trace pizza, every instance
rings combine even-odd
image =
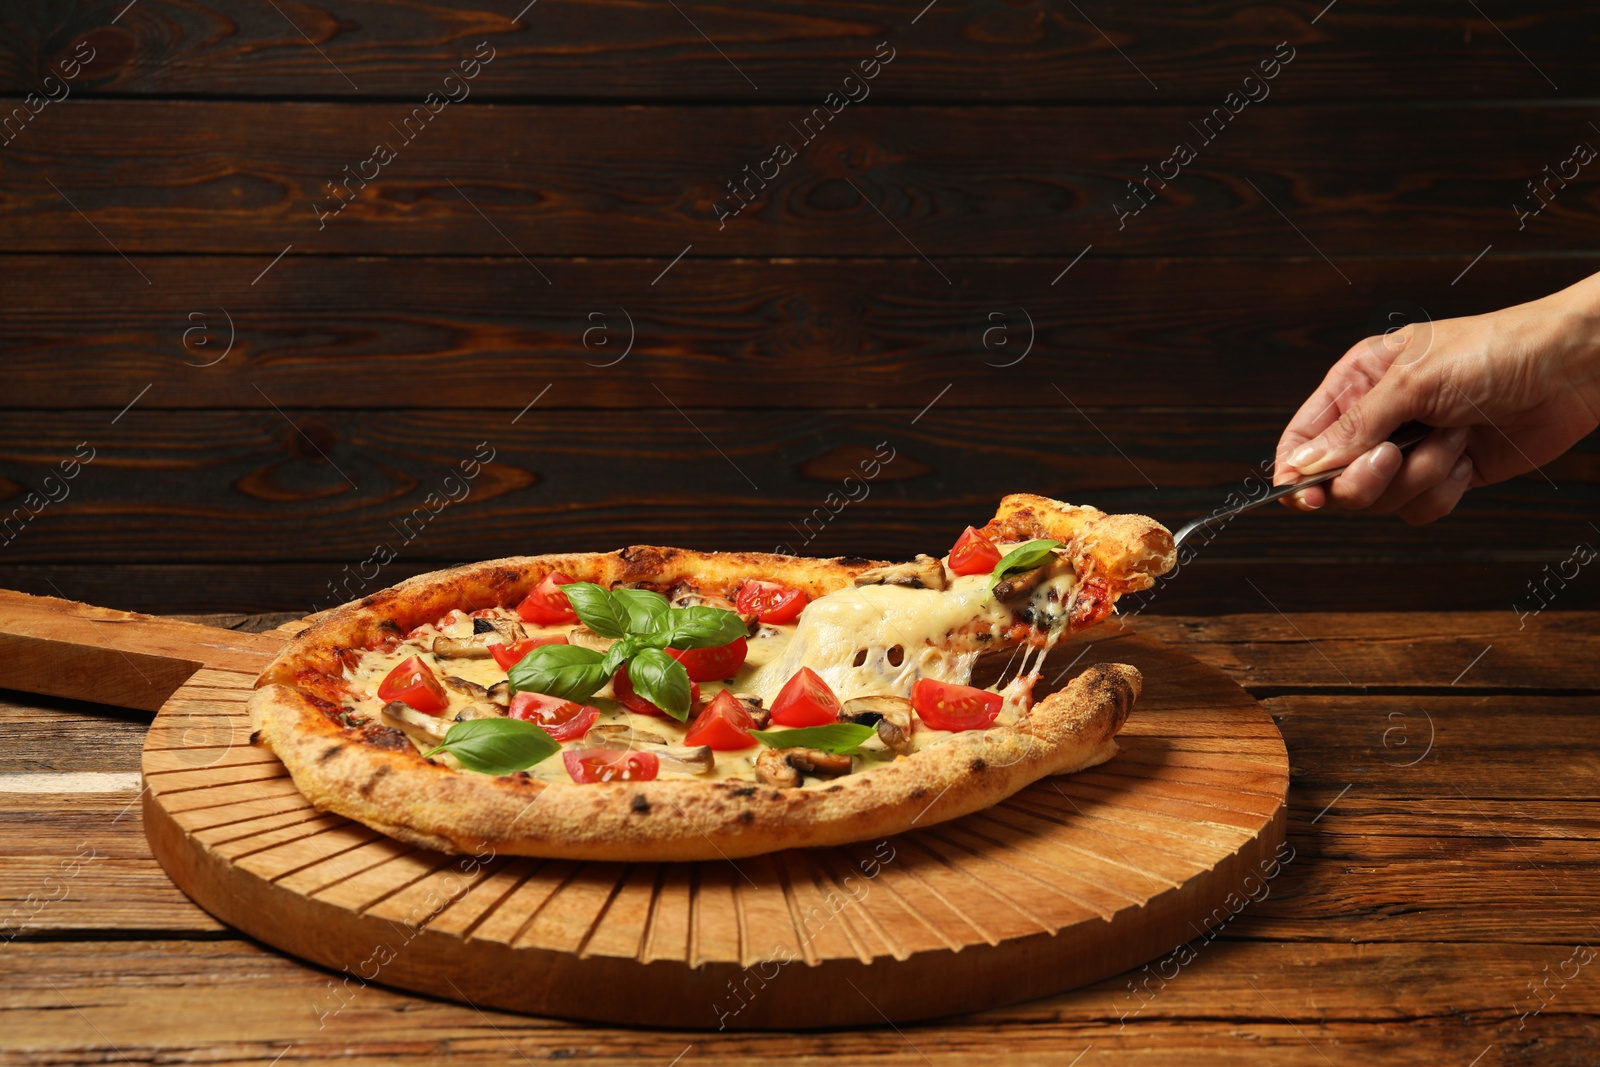
[[[667,861],[727,858],[880,837],[981,810],[1046,775],[1070,773],[1112,758],[1117,734],[1141,690],[1140,672],[1127,664],[1095,664],[1035,703],[1033,689],[1051,646],[1111,615],[1119,595],[1147,588],[1175,562],[1171,535],[1153,520],[1021,494],[1006,497],[991,522],[965,531],[947,555],[896,562],[636,546],[617,551],[512,557],[422,575],[317,616],[260,675],[249,702],[253,742],[270,748],[313,804],[415,845],[437,850],[615,861]],[[1009,656],[994,686],[969,685],[980,656]]]

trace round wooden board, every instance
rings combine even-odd
[[[1101,767],[1040,782],[986,811],[879,841],[729,861],[671,864],[619,864],[444,854],[413,847],[309,805],[273,754],[249,743],[249,674],[203,667],[159,710],[143,752],[145,824],[153,851],[181,889],[217,918],[268,944],[338,972],[316,1012],[336,1013],[358,985],[370,981],[483,1006],[606,1022],[685,1028],[815,1028],[919,1019],[1019,1002],[1092,982],[1160,956],[1228,917],[1252,886],[1273,874],[1284,833],[1288,763],[1281,734],[1259,703],[1219,672],[1152,639],[1105,625],[1053,653],[1039,686],[1095,661],[1129,662],[1144,671],[1144,693],[1120,736],[1123,752]]]

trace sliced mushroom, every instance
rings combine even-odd
[[[657,757],[662,769],[681,773],[702,774],[710,771],[714,764],[714,755],[709,746],[674,746],[665,737],[644,731],[636,731],[625,724],[604,724],[593,727],[585,734],[584,743],[587,747],[611,750],[630,750],[651,753]]]
[[[487,645],[495,643],[513,643],[526,637],[526,632],[518,621],[512,620],[474,618],[472,637],[461,639],[442,636],[436,637],[432,649],[436,656],[455,658],[484,659],[491,656]]]
[[[757,757],[755,767],[757,779],[765,784],[781,788],[798,788],[801,783],[801,774],[788,760],[786,754],[788,750],[766,748]]]
[[[454,718],[454,722],[463,722],[471,720],[503,717],[505,713],[489,704],[475,702],[462,709]]]
[[[640,746],[640,751],[647,751],[656,755],[662,770],[676,771],[680,773],[703,774],[709,772],[714,764],[714,754],[709,746],[688,747],[684,746],[668,746],[664,747]]]
[[[912,706],[910,700],[894,696],[869,696],[853,698],[844,702],[840,716],[841,720],[875,727],[879,738],[892,752],[901,753],[909,751],[912,728]]]
[[[734,603],[718,595],[701,592],[684,580],[672,585],[665,594],[673,606],[708,606],[728,610],[734,610]]]
[[[391,701],[382,707],[380,715],[386,725],[399,729],[414,741],[419,741],[433,747],[431,743],[443,739],[449,728],[450,721],[421,712],[399,701]]]
[[[1038,586],[1052,566],[1048,563],[1029,570],[1008,575],[995,584],[994,591],[996,598],[1003,602],[1012,600],[1030,592]]]
[[[482,639],[484,635],[477,635],[467,639],[457,639],[443,636],[435,637],[432,647],[433,654],[442,658],[487,659],[492,655]]]
[[[611,723],[593,726],[585,735],[585,744],[591,747],[613,749],[624,749],[648,746],[663,747],[669,746],[670,742],[666,737],[646,731],[638,731],[626,724]]]
[[[576,626],[568,636],[569,643],[601,652],[607,651],[616,639],[602,636],[583,626]]]
[[[442,680],[444,685],[456,691],[479,700],[489,700],[489,690],[480,684],[457,676],[445,676]]]
[[[501,681],[487,688],[486,693],[488,699],[496,705],[502,708],[508,708],[511,701],[511,695],[509,681]]]
[[[515,619],[495,619],[489,620],[491,630],[501,635],[508,644],[525,639],[528,635],[521,623]]]
[[[762,730],[766,729],[770,722],[770,712],[763,707],[763,702],[761,697],[749,694],[737,694],[733,695],[741,704],[754,723],[755,729]]]
[[[796,747],[781,749],[764,749],[756,758],[756,774],[759,781],[781,788],[794,788],[800,786],[802,773],[831,778],[850,773],[853,767],[853,759],[850,755],[830,753],[814,749]]]
[[[908,699],[891,695],[854,697],[843,702],[839,716],[842,721],[867,725],[874,725],[883,718],[889,717],[896,721],[909,720],[912,705]]]
[[[805,773],[831,778],[850,773],[853,767],[853,760],[850,755],[831,753],[809,748],[791,748],[781,750],[785,755],[790,765]]]
[[[887,749],[897,754],[906,754],[910,752],[911,742],[909,728],[903,728],[884,717],[876,725],[877,735]]]
[[[919,553],[915,560],[905,563],[893,564],[865,571],[853,580],[856,587],[887,584],[907,587],[940,590],[947,588],[948,582],[944,566],[941,560]]]

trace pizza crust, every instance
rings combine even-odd
[[[1047,537],[1071,546],[1073,562],[1080,576],[1099,575],[1115,583],[1120,593],[1151,588],[1156,578],[1170,570],[1176,562],[1176,552],[1170,531],[1150,517],[1134,514],[1109,514],[1092,507],[1072,505],[1034,494],[1012,494],[1003,498],[995,518],[980,531],[994,540],[1019,541]]]
[[[803,589],[813,599],[838,589],[884,562],[851,557],[822,559],[755,553],[712,553],[654,546],[637,546],[614,552],[515,557],[425,574],[318,616],[263,672],[248,703],[256,740],[273,750],[311,803],[402,840],[432,849],[614,861],[654,861],[728,858],[873,838],[950,819],[994,804],[1045,775],[1068,773],[1105,761],[1117,751],[1114,739],[1140,691],[1140,672],[1122,663],[1091,666],[1063,689],[1039,701],[1017,726],[956,734],[907,756],[828,782],[787,790],[743,780],[662,779],[637,783],[546,783],[521,774],[492,778],[425,759],[403,735],[382,727],[350,727],[336,721],[351,653],[389,634],[397,637],[456,608],[473,610],[516,603],[553,570],[610,587],[641,586],[665,592],[681,581],[730,599],[747,579],[771,580]],[[1171,535],[1152,519],[1107,514],[1029,495],[1008,496],[985,532],[1005,541],[1049,537],[1071,544],[1079,572],[1103,575],[1120,591],[1146,588],[1173,563]]]
[[[400,749],[378,749],[352,740],[302,693],[281,685],[267,685],[251,698],[251,716],[260,737],[284,761],[300,791],[320,809],[332,810],[406,842],[441,851],[612,861],[678,861],[744,857],[783,849],[840,844],[931,825],[990,806],[1043,776],[1073,772],[1106,761],[1118,750],[1113,738],[1131,709],[1142,685],[1139,670],[1123,663],[1091,665],[1066,687],[1041,701],[1019,727],[966,732],[867,772],[804,789],[781,789],[744,781],[657,780],[637,783],[549,784],[515,776],[494,777],[458,772]]]

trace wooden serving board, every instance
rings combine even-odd
[[[441,854],[405,844],[308,804],[272,753],[251,744],[245,705],[256,673],[299,624],[270,635],[250,635],[0,591],[0,686],[158,710],[143,750],[145,827],[153,852],[181,889],[217,918],[272,946],[333,970],[319,1013],[336,1014],[360,984],[370,981],[488,1007],[617,1023],[701,1029],[815,1028],[919,1019],[1019,1002],[1101,979],[1160,957],[1230,916],[1275,873],[1286,821],[1287,756],[1279,730],[1259,704],[1223,674],[1155,640],[1106,624],[1052,653],[1039,688],[1095,661],[1133,662],[1145,673],[1144,693],[1119,738],[1123,752],[1100,768],[1040,782],[986,811],[879,841],[728,861],[675,864],[618,864]]]

